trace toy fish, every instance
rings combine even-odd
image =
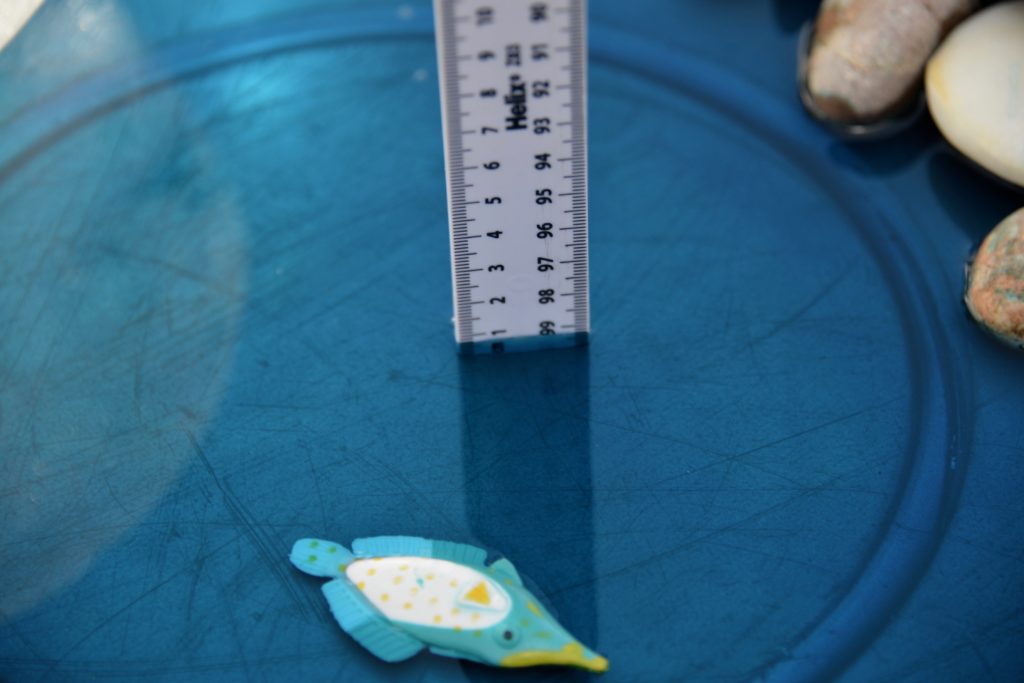
[[[408,659],[427,646],[435,654],[504,667],[522,667],[538,665],[566,665],[603,673],[609,661],[581,645],[543,607],[524,585],[514,565],[505,558],[486,565],[487,551],[464,544],[402,536],[388,536],[354,540],[351,551],[325,540],[303,539],[294,544],[289,560],[303,572],[333,579],[322,586],[331,611],[342,628],[373,654],[389,663]]]

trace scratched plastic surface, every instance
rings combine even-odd
[[[798,108],[794,78],[796,32],[812,2],[592,2],[590,128],[593,339],[585,350],[460,360],[453,346],[439,110],[427,4],[138,1],[49,3],[0,58],[0,675],[3,681],[583,680],[586,674],[555,669],[500,671],[429,655],[386,666],[356,645],[332,622],[317,582],[290,569],[286,556],[293,539],[312,534],[344,542],[365,535],[400,532],[476,543],[511,557],[573,633],[611,659],[607,681],[1012,681],[1023,676],[1024,357],[997,346],[968,324],[958,301],[963,260],[984,232],[1023,200],[977,175],[949,153],[926,120],[895,142],[855,147],[829,139]]]

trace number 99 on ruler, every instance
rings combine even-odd
[[[589,334],[586,139],[586,0],[434,0],[448,197],[456,339],[463,353],[484,353],[586,343]]]

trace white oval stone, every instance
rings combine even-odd
[[[1024,1],[1015,1],[996,4],[972,16],[954,29],[928,63],[925,81],[929,108],[937,125],[949,142],[965,155],[993,173],[1017,185],[1024,186]]]

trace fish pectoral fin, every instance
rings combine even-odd
[[[470,589],[465,592],[458,601],[464,604],[469,603],[473,603],[479,606],[490,606],[492,601],[491,594],[488,590],[487,585],[484,581],[479,581]]]
[[[339,579],[326,583],[322,589],[333,615],[343,629],[364,647],[380,659],[389,662],[395,662],[407,659],[418,653],[424,646],[422,642],[397,627],[388,620],[370,603],[366,600],[358,589],[345,579]]]
[[[432,646],[429,649],[433,654],[446,657],[461,659],[482,663],[485,662],[470,654],[451,649]]]

